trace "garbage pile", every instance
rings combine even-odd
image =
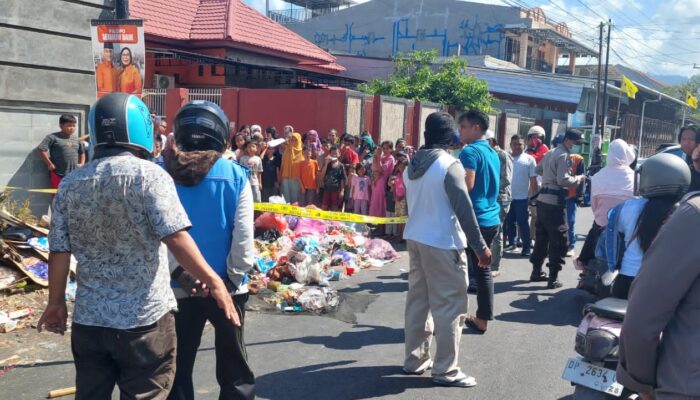
[[[284,312],[296,313],[305,311],[320,313],[330,311],[338,305],[339,299],[337,291],[330,286],[331,282],[346,279],[364,269],[377,269],[398,258],[398,254],[389,243],[381,239],[368,239],[369,231],[366,225],[328,221],[269,213],[264,213],[255,220],[256,234],[255,244],[256,252],[256,271],[248,276],[248,286],[251,294],[258,294],[267,303]]]

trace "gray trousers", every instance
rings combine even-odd
[[[501,203],[500,220],[500,226],[499,231],[492,243],[491,249],[492,253],[492,258],[491,271],[499,271],[502,257],[503,253],[503,242],[504,222],[510,208],[510,202],[505,204]]]
[[[409,371],[417,371],[425,369],[431,362],[430,348],[433,337],[436,343],[436,348],[432,373],[433,377],[443,377],[449,380],[458,376],[461,372],[458,366],[460,344],[464,322],[468,311],[468,299],[467,290],[468,284],[467,257],[464,249],[454,250],[439,249],[407,239],[410,266],[409,275],[409,288],[406,299],[405,314],[405,355],[404,368]]]

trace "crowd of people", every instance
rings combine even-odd
[[[582,158],[574,153],[583,140],[583,133],[571,128],[546,147],[544,128],[534,125],[525,136],[509,136],[510,151],[501,149],[485,114],[470,110],[456,119],[441,111],[426,118],[423,147],[416,151],[403,140],[375,143],[368,131],[357,137],[330,130],[324,139],[313,129],[303,135],[286,125],[279,136],[275,127],[246,126],[232,132],[226,114],[212,102],[196,102],[185,105],[173,119],[173,133],[135,96],[109,93],[91,109],[90,136],[75,136],[76,118],[67,115],[59,118],[60,131],[47,136],[37,150],[58,190],[52,206],[49,269],[49,303],[37,327],[61,334],[66,331],[67,311],[64,295],[72,254],[80,264],[71,341],[76,366],[77,399],[109,398],[116,383],[127,397],[149,393],[153,398],[194,399],[192,371],[206,320],[215,327],[216,373],[223,398],[255,398],[255,377],[247,361],[243,333],[247,289],[245,275],[254,267],[253,204],[281,194],[287,202],[373,216],[408,216],[407,225],[388,225],[381,234],[406,240],[410,264],[405,316],[405,374],[420,375],[431,369],[434,384],[469,388],[477,383],[457,366],[463,325],[483,335],[494,317],[494,278],[498,276],[501,252],[516,249],[532,264],[531,282],[547,282],[548,289],[560,288],[559,273],[572,249],[576,208],[587,180]],[[677,372],[665,356],[683,357],[681,346],[691,347],[696,336],[700,293],[696,255],[678,240],[692,236],[693,225],[700,217],[699,197],[690,195],[677,212],[676,205],[687,192],[700,184],[700,134],[695,127],[684,127],[678,135],[685,157],[663,154],[652,157],[637,169],[637,151],[620,138],[610,143],[606,165],[591,178],[591,204],[595,221],[574,264],[582,270],[595,259],[609,266],[605,277],[614,295],[631,302],[621,345],[620,380],[647,398],[662,380],[668,393],[700,395],[677,377],[697,373],[694,356],[686,354],[683,372]],[[477,294],[476,315],[468,315],[468,292]],[[676,257],[678,273],[664,273],[666,260]],[[89,139],[92,152],[89,163],[84,142]],[[434,336],[437,349],[431,356],[430,345]],[[670,346],[659,347],[660,334]]]

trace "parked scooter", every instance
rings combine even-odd
[[[584,309],[584,316],[577,330],[575,344],[575,350],[580,356],[569,358],[563,372],[562,378],[571,382],[574,387],[573,400],[637,399],[637,395],[622,386],[616,379],[620,333],[627,306],[628,301],[609,297],[588,305]]]

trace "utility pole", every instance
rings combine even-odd
[[[116,0],[115,3],[115,15],[116,19],[127,19],[129,18],[129,14],[128,10],[129,8],[128,4],[128,0]]]
[[[600,134],[601,136],[601,143],[604,136],[604,132],[607,124],[607,110],[608,106],[607,101],[607,89],[608,79],[609,65],[610,45],[612,26],[612,22],[609,18],[608,25],[607,46],[606,53],[605,76],[603,90],[602,110],[601,114],[602,122]]]
[[[601,21],[599,28],[599,43],[598,64],[597,75],[596,92],[594,113],[593,122],[593,127],[592,134],[598,131],[598,119],[600,103],[601,76],[602,68],[602,57],[603,35],[603,31],[604,25]],[[591,155],[593,150],[591,149]]]

